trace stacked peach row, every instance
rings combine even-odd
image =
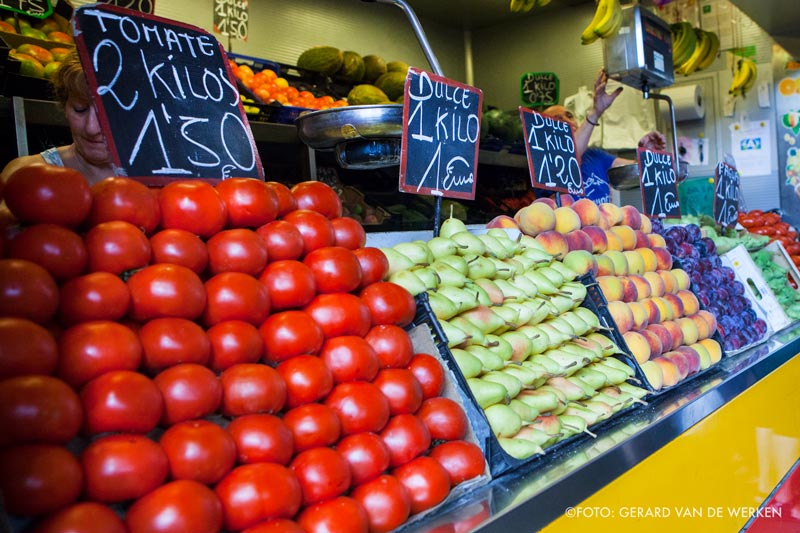
[[[609,203],[597,204],[587,199],[574,200],[568,195],[562,195],[562,205],[558,207],[552,199],[542,198],[519,210],[514,216],[493,220],[490,225],[519,228],[523,233],[533,236],[546,250],[562,260],[565,265],[581,274],[592,271],[607,301],[609,312],[652,387],[656,390],[675,385],[687,377],[716,363],[723,356],[720,346],[711,336],[716,330],[716,317],[702,308],[690,287],[690,279],[686,272],[672,266],[672,257],[662,236],[652,232],[650,220],[633,206],[619,206]]]

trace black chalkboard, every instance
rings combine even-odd
[[[403,132],[401,144],[400,177],[399,191],[473,200],[475,196],[480,130],[480,123],[483,95],[482,90],[415,68],[410,68],[405,82],[403,112]]]
[[[53,13],[53,8],[50,0],[0,0],[0,10],[7,10],[37,18],[42,19],[46,18]]]
[[[720,162],[716,167],[714,189],[714,218],[717,223],[725,227],[734,225],[737,221],[739,206],[740,178],[739,174],[736,168],[724,162]]]
[[[520,80],[521,100],[522,104],[526,106],[549,106],[556,105],[559,100],[559,80],[555,73],[551,72],[529,72],[522,75]]]
[[[213,17],[214,31],[221,34],[226,35],[242,40],[247,40],[248,36],[249,8],[249,4],[248,0],[214,0],[214,12]]]
[[[144,13],[153,14],[155,11],[155,0],[94,0],[98,3],[113,5],[120,7],[137,11]]]
[[[118,174],[157,184],[185,178],[223,179],[229,177],[264,178],[263,169],[224,51],[218,41],[204,30],[185,24],[109,5],[88,5],[77,8],[74,19],[76,42],[103,128]]]
[[[528,108],[519,107],[525,135],[525,143],[532,186],[536,188],[568,193],[580,196],[584,195],[583,183],[580,170],[580,164],[576,154],[573,132],[569,123],[552,117],[546,116]]]
[[[681,218],[676,174],[673,153],[641,148],[637,151],[640,179],[640,186],[642,198],[643,213],[651,218]]]

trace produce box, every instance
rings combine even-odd
[[[800,319],[800,272],[797,267],[792,261],[782,242],[775,240],[760,251],[751,252],[751,256],[756,264],[761,270],[767,284],[772,290],[778,302],[787,314],[791,323]]]
[[[24,44],[33,44],[49,50],[56,48],[74,49],[74,45],[60,42],[39,39],[32,37],[0,31],[0,59],[3,63],[5,74],[2,78],[2,84],[1,88],[3,96],[20,96],[33,99],[52,100],[53,98],[50,82],[43,78],[19,74],[21,62],[9,56],[10,49],[15,49]]]
[[[721,256],[722,263],[733,269],[737,278],[741,281],[744,286],[746,295],[751,301],[756,312],[767,322],[769,329],[763,340],[767,339],[771,334],[788,326],[791,322],[764,279],[760,270],[753,261],[748,251],[743,245],[739,245]]]

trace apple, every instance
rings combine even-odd
[[[523,233],[534,237],[543,232],[553,230],[556,222],[555,215],[555,211],[547,204],[543,202],[534,202],[529,205],[521,209],[515,214],[514,219]]]
[[[571,205],[564,205],[563,202],[561,207],[557,207],[554,212],[556,218],[555,231],[566,235],[572,231],[577,230],[581,228],[581,220],[577,212],[573,209]]]
[[[596,225],[602,216],[599,207],[595,202],[587,198],[580,198],[574,202],[571,207],[579,216],[582,227],[592,225]]]
[[[636,331],[631,330],[624,333],[623,337],[631,353],[639,364],[649,360],[651,356],[651,350],[650,345],[645,337]]]
[[[580,230],[590,237],[592,244],[592,253],[602,253],[606,251],[608,247],[608,241],[605,230],[596,225],[585,225]]]

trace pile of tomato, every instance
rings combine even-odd
[[[761,210],[752,210],[738,213],[738,222],[751,233],[769,236],[770,242],[777,241],[781,242],[794,263],[800,268],[800,243],[796,229],[782,219],[778,213],[772,212],[765,212]]]
[[[383,279],[389,265],[381,250],[365,246],[365,231],[355,220],[341,216],[340,197],[322,182],[303,182],[290,189],[278,183],[236,177],[216,183],[178,180],[156,190],[124,177],[110,177],[90,187],[80,173],[64,168],[35,166],[13,173],[2,192],[8,210],[2,218],[0,273],[0,485],[6,514],[41,533],[72,531],[197,533],[227,531],[302,533],[389,531],[444,501],[456,485],[484,475],[486,462],[479,447],[466,438],[470,423],[460,403],[442,394],[447,378],[437,356],[416,352],[407,330],[417,310],[408,291]]]
[[[281,104],[318,110],[348,106],[347,99],[334,99],[331,95],[316,96],[308,90],[302,90],[291,85],[287,79],[278,75],[275,71],[266,68],[256,72],[247,64],[238,64],[233,60],[229,61],[233,75],[256,96],[264,103],[269,104],[275,102]]]

